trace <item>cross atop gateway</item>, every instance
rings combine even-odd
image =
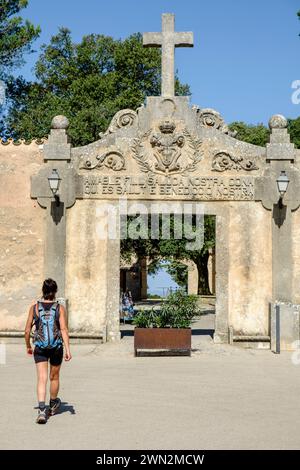
[[[143,45],[146,47],[162,47],[162,79],[161,92],[162,96],[173,97],[175,92],[174,47],[193,47],[194,44],[192,32],[175,32],[175,14],[166,13],[162,15],[162,32],[149,32],[143,34]]]

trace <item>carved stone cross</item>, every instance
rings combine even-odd
[[[162,32],[151,32],[143,34],[143,45],[147,47],[162,47],[162,91],[161,89],[162,96],[166,96],[170,97],[174,96],[175,92],[174,54],[174,47],[193,47],[194,44],[193,39],[193,32],[175,32],[175,15],[167,13],[168,14],[162,14]]]

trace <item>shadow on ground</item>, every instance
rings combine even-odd
[[[62,402],[60,407],[55,414],[55,415],[59,415],[64,413],[68,413],[73,415],[77,414],[76,413],[74,406],[70,404],[67,402]],[[38,408],[38,406],[37,406],[33,408],[37,410]]]

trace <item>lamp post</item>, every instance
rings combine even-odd
[[[53,169],[51,174],[48,178],[49,186],[54,197],[56,202],[56,205],[59,206],[60,201],[59,197],[58,193],[57,195],[60,185],[61,179],[57,169]]]
[[[285,171],[281,171],[281,173],[277,179],[277,185],[280,196],[278,203],[280,209],[284,208],[283,207],[283,198],[286,192],[290,181]]]

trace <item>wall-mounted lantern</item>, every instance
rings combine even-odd
[[[48,178],[49,186],[54,197],[56,202],[56,205],[59,206],[60,201],[59,197],[58,193],[57,195],[60,185],[61,179],[57,169],[53,169],[51,174]]]
[[[280,196],[280,198],[278,204],[281,209],[283,206],[283,198],[286,192],[290,181],[285,171],[281,171],[281,173],[277,179],[277,185]]]

